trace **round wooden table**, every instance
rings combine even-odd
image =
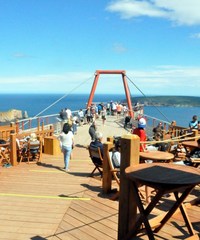
[[[152,160],[156,162],[169,162],[173,160],[174,159],[174,155],[171,153],[160,151],[148,151],[144,152],[140,152],[140,158],[143,160],[148,160],[146,159]]]
[[[190,147],[188,148],[193,149],[197,147],[198,147],[197,141],[186,141],[182,142],[182,143],[184,147]]]
[[[140,164],[135,166],[131,166],[125,169],[126,176],[131,182],[133,186],[133,191],[135,200],[138,208],[140,212],[140,215],[133,227],[127,235],[127,239],[131,239],[131,237],[136,235],[140,230],[143,222],[148,235],[149,239],[154,240],[154,236],[153,232],[158,232],[172,216],[179,207],[181,212],[181,213],[191,236],[196,236],[194,230],[184,207],[183,202],[190,193],[195,186],[200,183],[200,169],[195,168],[191,167],[167,163],[153,163],[149,164]],[[164,194],[173,192],[176,200],[160,222],[156,222],[154,226],[150,226],[148,217],[151,212]],[[139,194],[138,187],[144,185],[149,186],[157,190],[155,196],[145,210]]]

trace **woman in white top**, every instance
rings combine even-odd
[[[63,130],[59,137],[60,142],[62,147],[62,151],[64,156],[64,167],[65,171],[69,171],[69,163],[70,157],[72,150],[72,149],[74,145],[74,136],[71,130],[71,128],[69,124],[67,123],[65,123],[63,127]]]

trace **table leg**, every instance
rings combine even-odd
[[[138,187],[136,183],[132,182],[133,188],[133,192],[135,199],[137,205],[140,213],[140,215],[137,221],[133,227],[134,228],[130,230],[125,239],[130,239],[131,237],[136,235],[139,231],[140,227],[142,223],[143,222],[145,226],[145,229],[150,240],[155,240],[153,232],[149,223],[148,216],[150,213],[154,208],[161,198],[163,194],[163,191],[158,191],[156,195],[149,204],[146,209],[144,209],[139,193]]]
[[[155,231],[153,232],[157,233],[165,224],[172,216],[175,212],[180,206],[189,194],[193,188],[195,186],[190,186],[192,187],[189,187],[185,189],[180,197],[177,197],[177,200],[172,207],[161,221],[160,223],[162,224],[153,230]]]
[[[180,210],[182,214],[183,218],[185,222],[189,232],[191,236],[194,235],[195,235],[195,233],[192,225],[190,221],[184,205],[183,203],[182,203],[179,208],[180,208]],[[178,196],[178,192],[174,192],[175,197],[178,202],[179,197]]]

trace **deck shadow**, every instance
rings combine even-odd
[[[102,191],[102,187],[98,186],[92,186],[88,184],[83,183],[83,184],[80,185],[86,188],[88,188],[88,190],[90,190],[94,192],[101,192]]]
[[[40,236],[35,236],[30,238],[32,240],[47,240],[47,239]]]
[[[107,199],[111,199],[114,194],[116,194],[117,189],[112,189],[114,190],[109,193],[103,193],[103,191],[102,187],[98,186],[92,186],[88,184],[82,184],[80,185],[86,188],[91,191],[99,193],[96,195],[101,198]],[[118,201],[117,199],[116,201]]]
[[[75,147],[79,148],[83,148],[87,149],[87,146],[79,144],[75,144]]]
[[[190,235],[186,227],[186,231],[184,228],[183,230],[183,226],[180,226],[177,222],[171,221],[171,224],[183,234],[179,236],[174,236],[174,238],[179,239],[185,239],[189,237],[190,237]],[[199,223],[197,222],[194,223],[193,221],[192,225],[195,231],[197,231],[198,234],[199,232]]]
[[[82,172],[68,172],[68,174],[80,177],[90,177],[90,173]]]
[[[64,171],[61,167],[50,164],[42,163],[43,162],[38,162],[37,165],[43,167],[52,169],[56,169],[62,171]]]

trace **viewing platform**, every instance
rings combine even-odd
[[[75,137],[75,146],[70,163],[70,172],[63,172],[63,155],[60,153],[53,155],[43,153],[41,162],[37,164],[28,164],[24,161],[18,165],[8,168],[0,167],[0,239],[5,240],[76,240],[74,239],[87,240],[101,239],[105,240],[118,239],[118,224],[119,202],[110,200],[114,193],[105,194],[102,190],[102,181],[98,174],[90,178],[90,174],[94,167],[89,155],[87,148],[91,140],[88,131],[90,125],[86,124],[78,127],[78,131]],[[186,239],[189,235],[181,215],[178,211],[156,235],[156,239],[160,240],[179,239]],[[103,127],[101,118],[97,119],[97,129],[103,133],[103,143],[109,136],[121,136],[129,134],[129,131],[123,128],[123,120],[114,116],[108,116]],[[188,214],[196,233],[200,234],[200,210],[199,205],[193,205],[192,207],[190,202],[200,196],[200,187],[196,186],[192,191],[185,201]],[[171,195],[165,195],[161,200],[152,213],[152,216],[165,212],[169,205],[175,198]],[[144,240],[149,239],[146,233],[141,233],[132,239]],[[119,187],[113,180],[112,189]],[[145,194],[145,188],[140,189]],[[147,131],[151,132],[152,127]]]

